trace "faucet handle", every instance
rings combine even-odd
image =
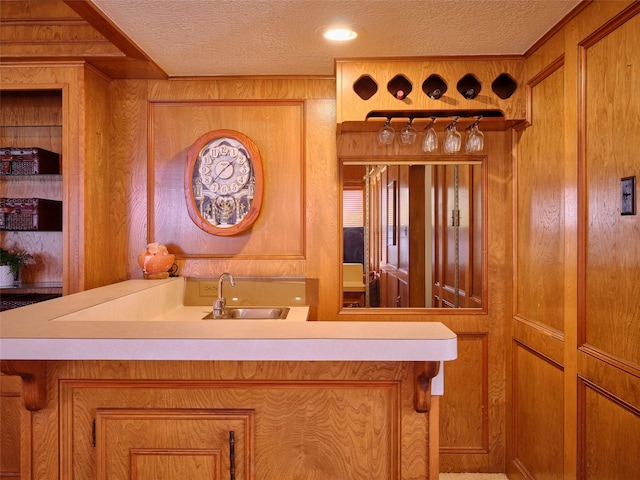
[[[220,298],[219,298],[214,302],[213,311],[214,317],[223,315],[226,305],[226,301],[224,297]]]

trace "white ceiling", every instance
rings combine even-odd
[[[245,75],[306,75],[333,76],[335,58],[471,55],[519,55],[524,53],[582,0],[134,0],[92,0],[106,15],[161,68],[170,76]],[[324,40],[320,31],[323,26],[344,23],[353,25],[361,34],[351,43],[341,44]]]

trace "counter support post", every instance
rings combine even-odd
[[[16,375],[22,377],[22,395],[25,408],[31,411],[36,411],[45,407],[46,403],[46,361],[8,360],[2,360],[0,364],[0,369],[4,374],[11,375]]]
[[[414,362],[414,373],[415,377],[414,386],[414,404],[416,412],[426,413],[429,412],[431,403],[431,383],[433,378],[438,374],[440,366],[440,362],[436,361],[426,361],[422,362]]]

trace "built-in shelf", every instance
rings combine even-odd
[[[400,74],[395,76],[388,82],[387,87],[388,92],[397,99],[402,100],[406,98],[411,92],[413,88],[412,84],[405,76]]]
[[[460,94],[465,98],[469,100],[476,98],[482,89],[482,85],[475,75],[469,73],[464,76],[458,81],[457,85],[457,89]]]
[[[422,87],[423,92],[430,98],[434,100],[440,99],[446,92],[448,88],[447,83],[440,76],[436,74],[432,74],[423,82]]]
[[[20,278],[27,282],[1,288],[3,302],[14,302],[12,308],[62,294],[63,272],[64,268],[63,249],[64,237],[60,234],[64,227],[62,217],[63,183],[61,172],[63,156],[63,89],[45,87],[41,89],[0,89],[0,149],[1,162],[0,179],[0,201],[4,203],[0,226],[0,244],[3,248],[23,250],[32,255],[32,260],[20,271]]]
[[[363,100],[367,100],[377,93],[378,89],[378,85],[372,77],[368,75],[363,75],[354,83],[353,88],[356,94]]]
[[[501,73],[492,83],[492,91],[499,97],[504,100],[510,98],[515,92],[517,88],[517,82],[509,75],[505,73]]]

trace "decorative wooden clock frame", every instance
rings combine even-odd
[[[206,133],[195,141],[188,150],[184,176],[184,185],[187,208],[190,217],[197,226],[208,233],[220,236],[229,236],[241,233],[252,227],[260,213],[263,193],[263,174],[262,161],[259,150],[251,139],[242,133],[233,130],[221,129]]]

